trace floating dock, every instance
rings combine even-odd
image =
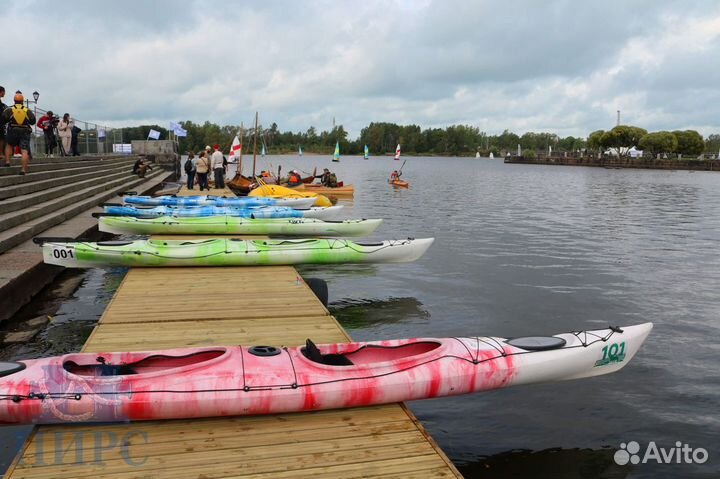
[[[220,478],[239,477],[270,478],[309,477],[318,478],[393,477],[412,478],[457,477],[461,475],[403,403],[382,406],[276,415],[91,425],[85,424],[36,427],[6,474],[6,479],[35,478]],[[133,268],[128,272],[82,351],[99,352],[235,344],[302,345],[308,337],[317,343],[345,342],[351,339],[291,266],[264,267],[160,268]],[[193,194],[183,189],[180,194]]]

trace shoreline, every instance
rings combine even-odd
[[[513,164],[569,166],[600,167],[614,169],[628,168],[639,169],[680,170],[703,171],[720,171],[720,160],[676,159],[623,158],[611,157],[596,158],[590,157],[553,157],[531,158],[513,156],[504,158],[505,163]]]

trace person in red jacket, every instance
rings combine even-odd
[[[60,119],[54,115],[52,111],[47,111],[47,113],[40,118],[37,123],[38,127],[43,130],[45,141],[45,147],[46,155],[52,157],[56,146],[57,146],[57,140],[55,134],[55,129]]]

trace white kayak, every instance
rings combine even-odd
[[[310,218],[269,218],[257,219],[232,216],[184,217],[167,217],[142,218],[127,216],[107,216],[103,214],[95,214],[99,219],[99,231],[117,234],[136,234],[149,235],[153,234],[186,235],[201,234],[206,235],[250,235],[320,237],[346,237],[369,236],[381,223],[382,219],[355,219],[336,221],[327,221]]]

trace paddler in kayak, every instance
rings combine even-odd
[[[335,174],[331,172],[328,168],[324,168],[323,174],[314,177],[320,179],[323,186],[329,187],[333,188],[338,186],[337,183],[337,178]]]
[[[288,176],[287,185],[289,187],[294,187],[298,186],[302,184],[302,178],[298,170],[292,170]]]
[[[395,170],[391,173],[390,178],[390,182],[393,182],[399,180],[401,175],[397,170]]]

